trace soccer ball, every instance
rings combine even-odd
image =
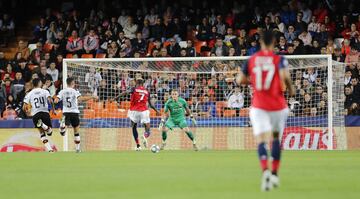
[[[160,147],[157,145],[153,144],[150,149],[152,153],[153,152],[154,153],[158,153],[160,151]]]

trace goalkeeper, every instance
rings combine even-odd
[[[198,149],[196,143],[196,141],[194,135],[190,130],[187,124],[185,113],[191,117],[193,125],[196,125],[196,121],[192,115],[187,103],[183,98],[179,97],[179,94],[177,90],[173,89],[171,92],[171,97],[165,104],[165,108],[159,128],[162,132],[162,143],[161,150],[165,149],[166,143],[168,129],[173,130],[174,127],[179,127],[189,138],[192,141],[194,150],[197,151]],[[166,122],[165,121],[165,120],[168,114],[169,116]]]

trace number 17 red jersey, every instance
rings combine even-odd
[[[242,69],[244,74],[250,78],[250,82],[253,89],[252,106],[253,107],[261,109],[268,111],[276,111],[281,110],[287,107],[286,99],[285,99],[282,87],[282,82],[279,74],[280,69],[288,67],[288,63],[286,59],[281,56],[275,54],[274,52],[266,50],[261,50],[249,58],[246,65]]]
[[[149,93],[143,86],[139,86],[132,89],[132,91],[130,101],[130,110],[133,111],[138,111],[140,112],[148,110],[148,107]]]

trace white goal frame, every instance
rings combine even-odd
[[[63,88],[66,88],[66,79],[68,75],[68,62],[76,63],[76,62],[80,63],[96,61],[99,62],[103,61],[106,62],[135,62],[133,61],[141,62],[148,61],[146,62],[167,61],[205,61],[226,61],[245,60],[249,58],[248,56],[234,56],[232,57],[186,57],[182,58],[178,57],[154,58],[72,58],[68,59],[68,58],[63,59],[63,74],[62,78],[63,82]],[[319,58],[327,60],[327,83],[328,87],[327,92],[328,101],[327,99],[328,113],[328,127],[328,150],[333,150],[334,146],[333,145],[333,110],[333,66],[333,61],[331,55],[285,55],[284,57],[288,59],[314,59]],[[63,139],[63,147],[64,151],[69,151],[68,136],[67,132]]]

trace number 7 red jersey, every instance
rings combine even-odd
[[[249,58],[246,65],[242,69],[243,73],[250,78],[250,82],[253,89],[252,106],[256,108],[262,109],[268,111],[276,111],[281,110],[287,107],[287,103],[283,92],[282,85],[282,81],[279,74],[280,69],[288,67],[288,62],[284,57],[277,55],[274,52],[266,50],[261,50]]]
[[[148,102],[150,93],[142,86],[139,86],[132,89],[130,101],[130,110],[133,111],[138,111],[140,112],[148,110]]]

